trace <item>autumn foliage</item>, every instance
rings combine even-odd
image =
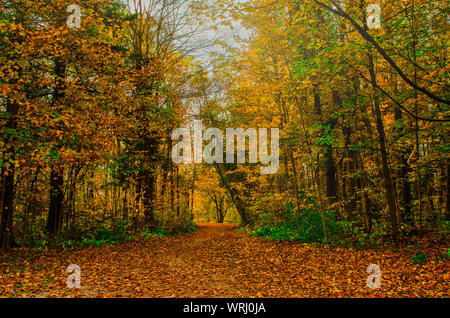
[[[27,260],[31,249],[47,250],[42,256],[53,271],[66,257],[87,264],[98,264],[102,252],[117,260],[107,244],[122,243],[116,253],[140,260],[126,278],[95,287],[107,296],[163,296],[303,297],[390,296],[449,297],[444,275],[448,268],[448,239],[450,219],[450,188],[448,22],[449,10],[447,1],[377,0],[381,13],[379,27],[372,27],[371,1],[304,0],[200,1],[177,0],[147,1],[147,7],[136,1],[98,0],[0,0],[0,251]],[[201,120],[204,127],[280,128],[279,172],[262,176],[259,164],[207,163],[174,164],[172,132],[178,127],[191,127],[193,120]],[[201,266],[217,267],[242,285],[234,290],[222,275],[210,286],[210,273],[204,276],[204,290],[189,281],[171,291],[150,289],[134,281],[143,272],[152,276],[165,275],[163,265],[179,274],[178,252],[188,258],[191,272],[202,271]],[[386,283],[393,288],[372,294],[353,280],[365,275],[366,257],[388,266]],[[202,42],[204,35],[196,32],[207,24],[207,29],[241,33],[240,37]],[[17,282],[7,281],[15,275],[15,265],[7,265],[0,274],[0,295],[7,295]],[[50,272],[53,291],[47,295],[42,286],[23,290],[26,296],[60,296],[65,293]],[[213,250],[198,255],[205,263],[198,263],[191,255],[196,248],[189,239],[211,241]],[[67,23],[71,3],[83,9],[80,28],[70,28]],[[294,252],[305,258],[302,279],[293,281]],[[239,233],[227,226],[200,227],[203,232],[177,237],[194,231],[199,223],[240,223]],[[246,264],[267,276],[267,285],[252,276]],[[333,271],[349,271],[347,277],[331,283]],[[253,255],[240,251],[233,239],[255,250]],[[94,245],[101,246],[83,253],[69,249]],[[245,256],[250,258],[232,270],[232,263]],[[157,254],[170,257],[157,262],[148,256]],[[225,242],[232,246],[231,256],[226,256]],[[18,276],[27,279],[35,272],[27,271]],[[148,264],[156,270],[150,274],[143,269]],[[42,259],[28,263],[40,268]],[[93,266],[94,276],[105,268]],[[334,263],[339,269],[327,268]]]

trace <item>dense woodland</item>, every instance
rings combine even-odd
[[[383,240],[395,243],[407,242],[411,236],[431,234],[447,244],[450,218],[449,74],[448,53],[450,7],[447,1],[381,0],[381,27],[370,27],[373,18],[367,9],[371,1],[304,0],[200,1],[174,0],[133,2],[134,14],[121,2],[113,0],[0,0],[0,214],[0,242],[2,252],[15,247],[53,247],[132,239],[137,236],[172,236],[194,231],[197,223],[240,223],[247,232],[256,236],[304,242],[327,242],[353,240]],[[170,156],[175,143],[171,138],[172,130],[188,125],[193,118],[202,121],[204,127],[280,128],[280,160],[277,174],[261,176],[258,164],[175,164]],[[246,29],[249,37],[234,38],[234,45],[222,40],[200,41],[195,35],[206,23],[208,28]],[[67,7],[76,2],[83,10],[80,28],[69,28]],[[222,46],[218,51],[207,50],[201,60],[193,53],[212,46]]]

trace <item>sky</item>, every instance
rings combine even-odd
[[[129,5],[129,10],[134,13],[135,3],[141,2],[141,5],[146,8],[154,8],[152,11],[156,13],[164,1],[181,6],[177,11],[178,16],[184,18],[187,23],[183,28],[178,31],[180,35],[195,30],[195,34],[188,38],[184,37],[179,41],[184,50],[188,55],[193,56],[207,65],[210,61],[210,54],[224,54],[225,50],[219,45],[212,45],[216,40],[223,42],[232,47],[239,47],[239,44],[235,41],[235,37],[245,38],[249,38],[250,32],[241,26],[239,22],[228,19],[232,26],[217,25],[217,21],[213,22],[207,18],[202,18],[203,25],[199,25],[197,21],[189,20],[186,16],[188,12],[188,5],[196,1],[194,0],[122,0]],[[208,5],[213,5],[214,0],[207,0]],[[238,0],[239,3],[248,0]]]

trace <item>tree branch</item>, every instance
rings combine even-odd
[[[436,95],[425,88],[419,86],[409,79],[406,75],[387,53],[373,38],[368,32],[353,19],[350,15],[344,12],[338,5],[336,9],[317,0],[312,0],[317,4],[322,7],[348,20],[356,29],[365,40],[372,44],[375,48],[383,57],[394,69],[407,84],[416,90],[421,92],[429,97],[435,101],[449,105],[450,101],[447,100]]]

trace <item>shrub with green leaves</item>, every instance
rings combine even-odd
[[[135,240],[134,236],[129,236],[127,233],[126,224],[119,223],[111,230],[103,228],[97,228],[92,231],[86,231],[83,236],[83,238],[80,244],[82,246],[98,246],[107,245]]]
[[[269,238],[275,240],[281,240],[298,241],[306,243],[315,242],[323,242],[325,239],[323,228],[322,216],[319,212],[313,209],[305,209],[296,213],[293,212],[291,207],[287,207],[284,213],[285,215],[285,221],[279,224],[273,225],[267,224],[262,227],[255,229],[252,234],[254,237]],[[325,214],[325,221],[328,239],[335,236],[338,232],[338,227],[334,219],[334,213],[329,212]]]
[[[427,259],[427,255],[420,252],[419,251],[416,255],[416,256],[410,258],[414,261],[415,264],[422,264],[426,263]]]

